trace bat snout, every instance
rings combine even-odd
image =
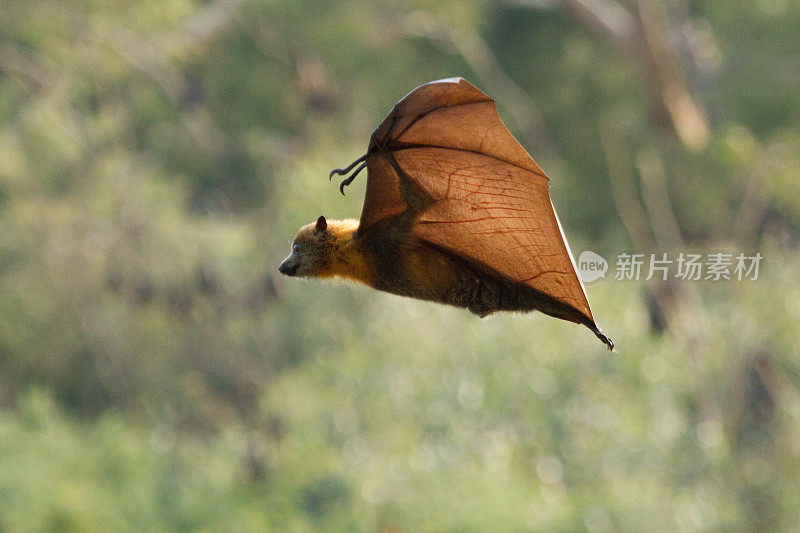
[[[280,273],[288,276],[292,276],[296,275],[299,265],[292,262],[290,257],[285,260],[279,265],[278,269]]]

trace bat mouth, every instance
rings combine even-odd
[[[300,265],[295,264],[291,265],[288,261],[284,261],[279,265],[278,269],[280,273],[289,276],[295,276]]]

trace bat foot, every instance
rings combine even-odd
[[[329,179],[330,181],[335,174],[340,175],[346,175],[352,171],[350,175],[340,183],[340,191],[344,196],[344,187],[350,185],[355,178],[366,166],[366,162],[365,162],[367,155],[365,154],[345,168],[337,169],[332,170],[329,175]]]

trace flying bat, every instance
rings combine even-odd
[[[290,255],[279,265],[279,272],[289,276],[347,278],[393,294],[457,306],[483,317],[498,311],[538,312],[586,326],[611,350],[615,344],[597,326],[549,195],[547,176],[503,124],[491,98],[460,77],[423,84],[398,102],[371,135],[367,153],[343,169],[335,169],[329,174],[347,176],[340,184],[341,193],[365,167],[367,171],[366,193],[360,220],[326,220],[324,216],[298,230]]]

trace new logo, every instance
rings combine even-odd
[[[608,263],[603,257],[596,253],[588,250],[581,252],[578,261],[578,271],[583,282],[588,283],[604,277],[608,269]]]

